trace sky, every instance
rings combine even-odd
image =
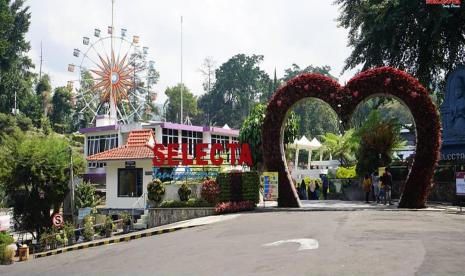
[[[353,76],[355,69],[340,75],[346,58],[350,55],[351,50],[347,45],[347,30],[338,27],[336,20],[340,8],[331,0],[172,0],[168,1],[142,0],[116,0],[114,8],[114,30],[127,29],[128,36],[138,35],[143,46],[149,47],[148,58],[154,60],[156,68],[160,74],[160,78],[154,89],[158,94],[157,103],[164,103],[166,99],[165,89],[180,82],[181,74],[181,16],[183,16],[183,82],[196,96],[204,93],[202,85],[204,79],[199,70],[204,59],[211,56],[217,67],[236,54],[243,53],[248,55],[257,54],[264,55],[264,60],[259,66],[271,76],[276,68],[278,78],[282,77],[285,69],[296,63],[302,68],[311,65],[317,66],[330,65],[332,74],[338,77],[342,84]],[[78,80],[78,73],[71,73],[67,71],[68,64],[80,64],[82,57],[77,58],[72,55],[74,47],[84,51],[89,47],[82,44],[82,37],[87,36],[94,40],[93,29],[98,28],[105,32],[111,23],[111,0],[27,0],[26,5],[30,6],[31,16],[31,24],[27,37],[31,44],[30,55],[36,65],[35,71],[39,73],[40,47],[42,41],[43,57],[42,71],[50,75],[54,87],[65,85],[68,80]]]

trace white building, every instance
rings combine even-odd
[[[127,209],[144,207],[141,197],[147,189],[147,185],[152,179],[152,172],[153,147],[157,142],[166,145],[175,143],[179,144],[183,143],[188,144],[189,155],[195,155],[195,145],[199,143],[211,144],[220,143],[224,147],[229,143],[237,143],[239,132],[228,127],[206,127],[163,122],[136,123],[128,125],[108,124],[107,117],[103,116],[96,119],[96,127],[80,129],[85,136],[84,155],[87,161],[86,172],[83,176],[84,180],[99,184],[100,190],[106,192],[106,208],[122,208]],[[164,167],[159,169],[173,170],[176,168]]]

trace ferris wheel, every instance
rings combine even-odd
[[[132,38],[128,38],[127,30],[123,28],[116,36],[114,26],[109,26],[104,36],[100,29],[95,29],[92,37],[86,36],[82,37],[82,47],[73,49],[73,55],[77,61],[68,65],[68,71],[74,75],[73,80],[68,81],[68,86],[73,92],[72,103],[80,121],[92,124],[98,115],[107,115],[116,122],[126,124],[136,121],[152,119],[153,115],[156,114],[155,102],[157,95],[152,88],[158,80],[159,74],[155,68],[155,62],[148,59],[148,47],[141,45],[139,36],[133,34]]]

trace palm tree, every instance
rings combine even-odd
[[[339,161],[342,166],[347,167],[351,166],[355,161],[355,153],[358,147],[359,142],[357,138],[354,134],[354,129],[348,129],[343,135],[339,135],[331,133],[327,133],[322,136],[324,149],[331,153],[333,157]]]

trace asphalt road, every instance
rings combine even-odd
[[[321,212],[293,212],[245,213],[234,219],[153,237],[135,240],[131,242],[93,248],[33,260],[8,266],[0,266],[0,275],[184,275],[367,275],[465,275],[465,215],[449,214],[442,212],[372,211],[341,211],[337,212],[323,211]],[[288,239],[315,239],[318,243],[318,248],[298,251],[299,243],[286,243],[269,246],[262,245]]]

